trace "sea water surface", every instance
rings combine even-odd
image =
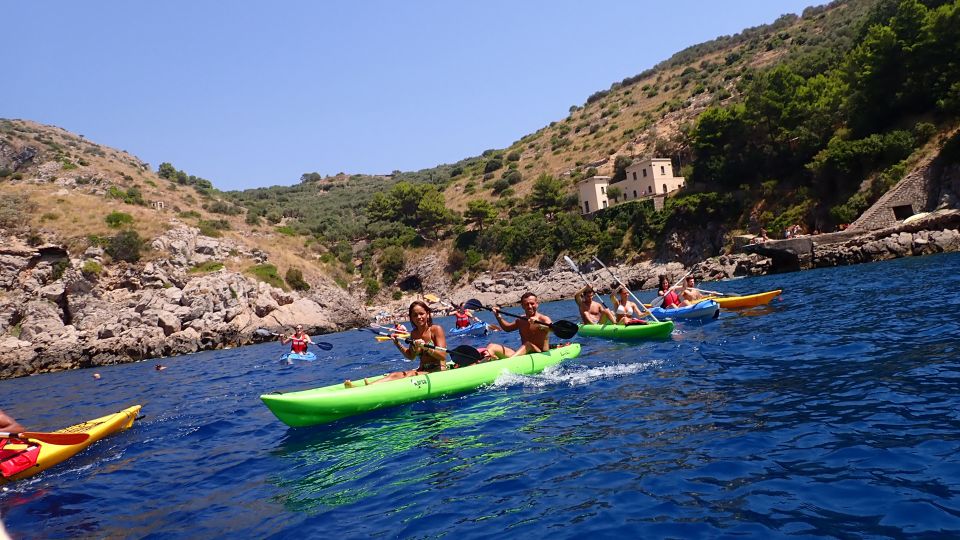
[[[526,538],[819,538],[940,538],[960,534],[960,257],[952,254],[712,283],[707,288],[748,294],[782,288],[783,295],[766,307],[723,314],[707,324],[681,324],[670,340],[630,345],[582,337],[583,355],[537,376],[503,376],[496,384],[468,394],[387,409],[322,426],[293,429],[281,424],[257,398],[264,392],[310,388],[414,365],[400,360],[393,346],[356,331],[317,337],[335,345],[317,361],[285,365],[278,360],[284,348],[274,343],[161,360],[169,369],[155,372],[153,361],[0,381],[0,406],[33,430],[51,430],[141,403],[143,417],[130,430],[103,440],[60,466],[4,488],[0,496],[3,519],[14,538],[102,537],[117,538],[482,538],[500,534]],[[542,311],[555,318],[575,315],[572,300],[543,304]],[[515,345],[516,334],[495,336]]]

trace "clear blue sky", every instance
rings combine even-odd
[[[131,152],[155,167],[165,160],[226,190],[297,182],[302,173],[381,173],[416,170],[475,156],[486,149],[502,147],[565,116],[571,105],[583,105],[589,95],[650,67],[688,46],[772,21],[784,13],[798,13],[818,0],[636,1],[501,0],[491,1],[215,1],[210,0],[100,1],[51,0],[12,2],[4,4],[4,65],[0,81],[0,117],[28,119],[65,128],[99,143]]]

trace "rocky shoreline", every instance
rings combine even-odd
[[[63,246],[49,245],[31,247],[10,236],[0,243],[0,379],[71,369],[128,362],[250,344],[261,339],[255,332],[259,327],[279,332],[299,322],[315,335],[366,325],[371,321],[360,300],[331,282],[317,285],[306,294],[284,291],[239,273],[224,270],[203,274],[191,274],[190,269],[207,261],[225,261],[235,256],[261,261],[266,254],[248,252],[237,243],[200,236],[197,229],[179,225],[153,241],[153,260],[137,264],[102,265],[102,272],[96,275],[81,271],[89,261],[102,264],[103,251],[91,247],[81,257],[71,258]],[[709,258],[688,268],[674,262],[660,264],[652,262],[610,266],[610,270],[633,289],[652,289],[662,272],[675,277],[692,270],[703,281],[762,275],[782,270],[777,261],[795,259],[799,268],[835,266],[960,250],[960,211],[940,211],[913,223],[851,237],[833,238],[826,234],[807,243],[766,246],[754,253],[737,253]],[[543,302],[571,298],[584,282],[561,258],[547,271],[522,266],[507,272],[481,274],[464,286],[453,287],[437,255],[432,255],[409,264],[397,281],[414,280],[421,284],[421,293],[431,293],[453,302],[476,298],[487,304],[515,305],[523,291],[533,291]],[[609,291],[614,281],[607,270],[581,260],[584,277],[602,291]],[[404,314],[410,296],[376,306],[373,310]]]

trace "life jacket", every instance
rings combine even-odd
[[[306,339],[302,339],[295,337],[291,337],[291,351],[295,353],[300,354],[306,353],[308,348]]]
[[[36,466],[38,457],[40,450],[40,445],[34,443],[11,439],[0,439],[0,476],[7,478],[30,468]],[[5,447],[9,444],[15,446],[25,445],[25,448],[9,449]]]
[[[470,317],[464,312],[458,311],[454,313],[456,319],[455,324],[456,328],[464,328],[470,325]]]
[[[675,307],[680,304],[680,300],[678,295],[672,290],[664,296],[663,307],[666,308]]]

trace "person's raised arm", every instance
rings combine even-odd
[[[504,331],[509,332],[517,330],[519,327],[519,319],[509,322],[504,320],[501,315],[499,306],[494,306],[490,309],[494,314],[497,321],[499,325]]]

